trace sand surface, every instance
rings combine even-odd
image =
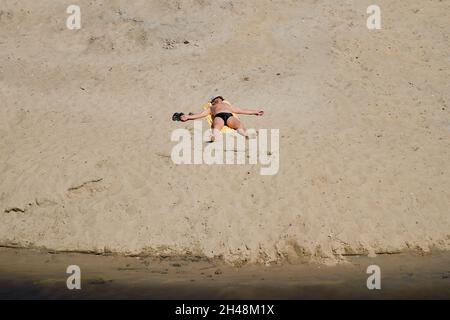
[[[77,1],[82,11],[82,29],[75,31],[66,29],[66,4],[60,1],[2,0],[0,10],[0,246],[43,247],[54,250],[105,252],[167,256],[182,255],[221,258],[230,263],[312,262],[335,263],[348,253],[371,254],[409,250],[450,249],[450,25],[450,1],[376,1],[382,10],[382,30],[370,31],[366,28],[366,9],[374,1],[211,1],[207,0],[165,1]],[[193,123],[171,122],[172,112],[199,112],[201,104],[217,93],[239,106],[265,109],[265,117],[242,116],[248,128],[280,129],[280,169],[276,176],[260,176],[258,165],[175,165],[171,159],[171,132],[177,128],[193,129]]]

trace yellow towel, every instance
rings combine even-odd
[[[222,134],[223,133],[229,132],[235,130],[225,125],[221,130]],[[208,122],[210,127],[212,126],[213,122],[212,116],[210,115],[209,114],[206,118],[206,119]],[[207,109],[211,107],[211,103],[207,103],[203,105],[203,109]],[[236,114],[232,113],[234,117],[238,118]]]

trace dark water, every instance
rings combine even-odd
[[[226,265],[219,261],[209,261],[198,259],[164,259],[106,256],[71,253],[51,253],[32,250],[0,248],[0,299],[450,299],[450,252],[435,252],[425,255],[406,253],[391,255],[380,255],[374,258],[362,257],[349,257],[348,263],[336,266],[313,265],[251,266],[236,268]],[[66,283],[68,275],[65,271],[69,265],[78,265],[81,270],[81,290],[68,290]],[[366,283],[369,276],[366,272],[369,265],[379,265],[381,272],[381,290],[368,290]]]

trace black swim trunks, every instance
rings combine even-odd
[[[228,113],[222,112],[217,114],[216,114],[214,118],[218,117],[222,119],[223,120],[225,125],[227,125],[227,120],[234,115],[232,113]]]

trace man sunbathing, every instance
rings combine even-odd
[[[261,110],[256,110],[242,109],[232,105],[221,96],[217,96],[211,100],[211,104],[210,108],[206,109],[202,112],[197,114],[189,115],[183,115],[180,117],[181,121],[186,122],[184,121],[199,119],[211,115],[213,120],[212,127],[214,135],[211,137],[211,141],[215,141],[220,135],[220,131],[225,125],[229,127],[238,131],[242,135],[248,138],[248,135],[246,129],[241,121],[236,117],[232,114],[238,114],[262,116],[265,112]]]

